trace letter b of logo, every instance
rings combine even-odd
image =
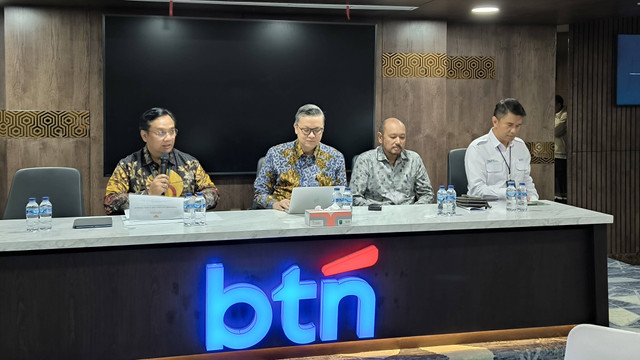
[[[208,351],[219,350],[226,346],[233,349],[242,349],[250,347],[261,341],[269,331],[273,320],[272,308],[268,297],[259,287],[246,283],[236,283],[224,289],[224,268],[222,264],[207,264],[206,289],[206,347]],[[232,328],[224,323],[224,316],[229,307],[238,303],[246,303],[254,309],[254,316],[251,322],[243,328]]]

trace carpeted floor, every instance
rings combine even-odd
[[[631,265],[609,258],[608,263],[609,310],[610,327],[640,332],[640,265]]]
[[[566,337],[510,341],[504,341],[457,345],[452,345],[378,351],[296,358],[296,360],[429,360],[563,360],[566,341]],[[608,259],[608,268],[609,312],[611,327],[640,332],[640,266],[627,264],[613,259]]]

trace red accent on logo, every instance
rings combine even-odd
[[[379,251],[375,245],[370,245],[370,246],[352,253],[329,263],[323,266],[321,270],[324,276],[329,276],[372,266],[378,261]]]

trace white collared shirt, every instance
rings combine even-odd
[[[524,182],[527,189],[527,194],[532,201],[540,199],[530,174],[530,166],[531,156],[523,140],[517,137],[506,147],[498,140],[491,129],[489,133],[474,140],[467,149],[465,157],[465,167],[468,183],[468,194],[472,196],[483,196],[496,197],[500,199],[506,199],[506,182],[511,174],[511,179],[515,181],[517,187],[520,182]]]

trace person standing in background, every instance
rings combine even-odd
[[[567,131],[567,113],[563,98],[559,95],[555,95],[555,124],[554,131],[555,143],[554,152],[555,188],[555,201],[566,203],[567,199],[567,157],[566,153]]]

